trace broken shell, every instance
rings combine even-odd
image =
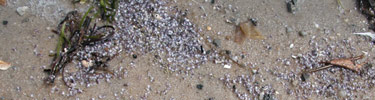
[[[83,60],[81,62],[83,66],[87,68],[88,67],[94,66],[93,65],[93,63],[91,61]]]
[[[232,67],[229,65],[224,65],[225,70],[226,69],[230,69]]]
[[[11,64],[0,60],[0,70],[6,70],[11,67]]]

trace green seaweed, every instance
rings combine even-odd
[[[84,22],[87,17],[89,13],[94,7],[95,6],[91,6],[86,12],[82,18],[79,25],[79,29],[81,29],[82,25],[83,27]]]
[[[64,42],[66,38],[64,33],[66,26],[66,22],[64,22],[62,26],[60,35],[56,50],[56,57],[60,57],[60,52],[62,48]]]

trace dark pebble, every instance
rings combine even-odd
[[[138,57],[136,56],[138,55],[134,54],[131,56],[135,59]]]
[[[232,89],[235,90],[236,88],[235,84],[234,86],[233,84]]]
[[[225,50],[225,54],[230,55],[231,53],[231,51],[229,50]]]
[[[202,90],[203,89],[203,85],[202,84],[198,84],[196,87],[197,89]]]
[[[7,19],[6,21],[5,19],[2,23],[3,25],[7,25],[8,23]]]
[[[309,76],[309,74],[307,73],[303,73],[301,76],[301,80],[304,81],[308,80]]]
[[[253,25],[256,26],[257,26],[258,23],[256,19],[252,18],[250,20]]]
[[[214,4],[215,2],[215,0],[211,0],[211,4]]]
[[[211,97],[207,100],[213,100],[215,99]]]

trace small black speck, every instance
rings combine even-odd
[[[214,4],[215,2],[215,0],[211,0],[211,4]]]
[[[6,21],[5,19],[2,23],[3,25],[7,25],[8,23],[7,19]]]
[[[135,59],[138,57],[136,56],[138,55],[134,54],[131,56]]]
[[[256,26],[257,26],[258,23],[256,19],[252,18],[250,20],[253,25]]]
[[[198,84],[196,87],[197,89],[202,90],[203,89],[203,85],[202,84]]]
[[[232,87],[234,91],[236,88],[236,86],[234,85]]]
[[[225,50],[225,53],[228,55],[232,54],[231,53],[231,51],[229,50]]]

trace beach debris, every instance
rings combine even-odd
[[[337,66],[349,69],[358,73],[362,67],[363,65],[367,63],[367,61],[365,62],[360,63],[362,64],[357,64],[354,62],[360,59],[363,59],[364,55],[361,55],[359,56],[347,58],[334,59],[329,61],[324,61],[320,63],[329,64],[326,66],[310,70],[306,71],[310,73],[313,72],[319,71],[324,69],[329,68],[333,66]]]
[[[0,0],[0,5],[5,6],[7,1],[5,0]]]
[[[370,37],[372,40],[375,40],[375,34],[374,34],[371,32],[363,32],[359,33],[354,33],[352,34],[358,35]]]
[[[0,70],[6,70],[11,67],[11,64],[3,61],[1,59],[0,62]]]
[[[229,65],[224,65],[225,70],[226,69],[230,69],[232,67]]]
[[[235,39],[234,41],[237,43],[242,44],[245,39],[246,41],[246,38],[254,39],[258,40],[262,40],[266,38],[261,34],[261,33],[256,27],[256,26],[248,22],[244,22],[239,24],[239,27],[237,27]]]
[[[57,45],[55,54],[51,65],[51,69],[44,69],[49,75],[47,79],[46,78],[47,83],[53,83],[58,74],[62,72],[68,63],[72,63],[74,58],[87,59],[91,60],[84,60],[80,61],[82,64],[85,73],[97,72],[95,71],[100,70],[105,71],[109,73],[106,69],[108,67],[107,62],[114,58],[118,54],[108,55],[103,55],[99,54],[99,50],[92,50],[98,52],[86,52],[85,49],[98,45],[103,44],[110,40],[114,34],[114,27],[109,25],[98,26],[97,27],[95,23],[92,27],[90,24],[92,20],[90,17],[84,16],[85,17],[80,16],[77,11],[72,11],[67,14],[63,21],[61,21],[57,28],[58,30],[52,30],[55,34],[59,35],[59,39]],[[63,79],[66,86],[72,87],[71,83],[67,80]],[[78,56],[81,54],[87,54],[91,57],[83,56]],[[82,23],[82,18],[85,20]],[[64,72],[62,75],[65,78]],[[103,50],[104,53],[108,51]],[[100,74],[99,72],[94,74]]]
[[[28,6],[21,6],[23,7],[18,7],[16,10],[19,15],[22,16],[26,13],[29,8]]]

